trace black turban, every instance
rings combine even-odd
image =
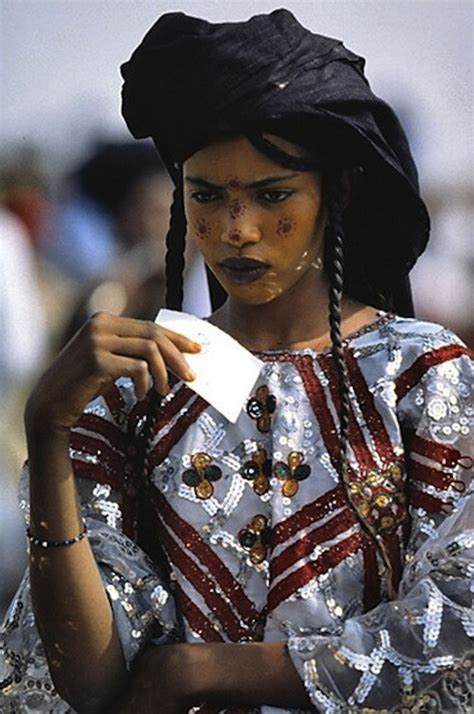
[[[417,171],[404,132],[393,110],[372,92],[364,73],[365,60],[346,48],[340,41],[313,33],[303,27],[288,10],[280,9],[266,15],[257,15],[245,22],[214,24],[179,12],[161,16],[123,67],[123,116],[135,139],[152,136],[173,180],[178,179],[180,163],[219,135],[249,133],[258,127],[275,128],[274,134],[286,135],[277,127],[295,126],[290,138],[304,137],[304,145],[311,145],[330,162],[362,166],[365,175],[362,186],[345,219],[345,232],[348,248],[347,275],[357,274],[357,280],[371,285],[373,292],[383,294],[398,312],[409,316],[412,312],[408,273],[425,247],[429,231],[429,217],[419,194]]]

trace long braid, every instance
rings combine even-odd
[[[157,546],[149,536],[153,531],[152,525],[154,515],[149,496],[150,456],[151,441],[162,402],[162,398],[153,387],[149,392],[145,423],[141,435],[141,447],[137,461],[137,482],[138,486],[137,509],[137,539],[146,552],[152,555],[152,551],[156,551]],[[184,256],[186,229],[182,185],[180,181],[175,188],[170,213],[170,224],[166,239],[166,306],[170,309],[181,310],[183,299],[183,274],[185,262]]]
[[[170,213],[171,214],[169,229],[166,238],[166,306],[170,309],[177,310],[181,310],[183,299],[183,276],[185,261],[184,255],[185,247],[186,225],[182,186],[181,180],[175,187]]]
[[[349,415],[350,403],[348,385],[347,367],[345,362],[341,328],[342,316],[342,302],[344,282],[344,232],[342,218],[341,192],[336,177],[327,177],[326,201],[327,209],[326,250],[325,260],[329,279],[329,322],[333,356],[338,374],[340,403],[339,464],[341,479],[346,482],[347,460],[347,450],[349,435]]]
[[[385,566],[384,578],[387,592],[392,599],[396,596],[392,581],[393,569],[390,558],[383,541],[359,511],[357,505],[353,500],[348,475],[348,457],[350,401],[348,376],[341,330],[342,312],[341,307],[344,283],[344,238],[342,194],[339,177],[329,175],[326,180],[325,196],[328,214],[326,232],[326,244],[325,263],[330,285],[329,292],[329,317],[332,352],[338,374],[340,403],[339,464],[341,482],[345,492],[346,498],[356,515],[361,528],[375,545]]]

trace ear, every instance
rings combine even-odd
[[[342,170],[340,182],[342,193],[342,204],[343,208],[345,210],[358,192],[363,179],[363,168],[359,166],[356,167],[346,168]]]

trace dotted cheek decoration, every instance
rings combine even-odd
[[[252,482],[254,492],[260,496],[268,492],[270,484],[270,480],[272,469],[271,460],[267,456],[265,449],[261,447],[252,456],[251,460],[244,463],[240,472],[243,478]]]
[[[257,389],[255,396],[250,398],[247,404],[246,410],[248,415],[255,420],[258,430],[264,433],[268,432],[270,428],[272,416],[276,409],[277,402],[275,397],[271,394],[270,394],[267,386],[263,385]]]
[[[291,451],[288,456],[287,463],[279,462],[275,463],[273,470],[274,475],[282,481],[282,495],[291,498],[299,491],[299,482],[308,478],[311,472],[311,467],[307,464],[303,463],[304,457],[301,452]]]
[[[185,471],[182,476],[183,482],[188,486],[193,488],[196,496],[202,500],[206,500],[212,496],[214,492],[213,482],[218,481],[222,476],[222,472],[220,468],[212,463],[212,458],[205,453],[200,452],[193,455],[191,460],[192,468]]]
[[[284,217],[279,219],[276,231],[277,235],[282,237],[286,237],[290,235],[294,232],[296,224],[295,220],[291,217]]]
[[[211,232],[211,228],[208,222],[204,218],[198,220],[195,230],[196,233],[200,239],[204,239],[209,237]]]
[[[265,559],[271,543],[271,529],[268,525],[268,520],[264,515],[258,514],[252,518],[248,524],[239,531],[238,538],[239,542],[243,548],[249,551],[249,555],[251,562],[255,565],[262,563]]]

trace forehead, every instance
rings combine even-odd
[[[190,176],[202,178],[215,182],[226,183],[237,180],[243,182],[250,181],[277,173],[282,174],[289,171],[254,147],[246,137],[238,136],[219,140],[208,145],[188,158],[183,166],[184,177]],[[303,149],[281,138],[268,135],[269,139],[287,152],[294,156],[303,156]]]

